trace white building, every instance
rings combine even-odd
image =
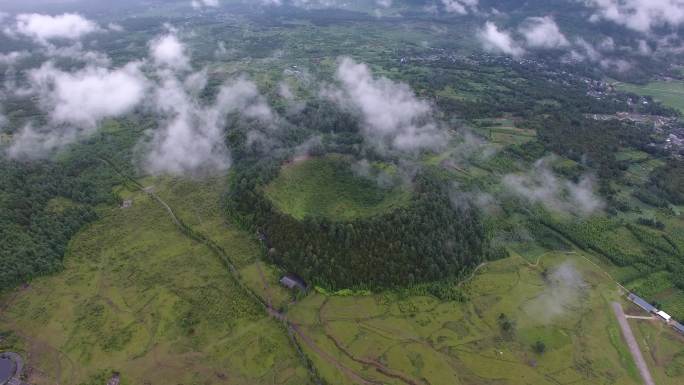
[[[669,323],[672,319],[672,317],[664,311],[660,310],[661,311],[656,312],[656,316],[657,315],[667,322]]]

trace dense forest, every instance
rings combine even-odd
[[[667,164],[655,172],[651,179],[653,188],[661,197],[675,204],[679,205],[684,204],[684,159],[670,159]]]
[[[70,238],[86,223],[94,219],[97,214],[87,205],[75,203],[81,201],[85,192],[78,187],[90,187],[77,182],[75,177],[62,168],[52,163],[43,162],[27,165],[12,161],[0,160],[0,178],[3,182],[0,187],[0,287],[5,288],[24,282],[37,275],[54,272],[60,268],[63,254]],[[64,202],[53,201],[58,197],[64,197]]]
[[[120,122],[108,122],[110,132],[96,135],[66,150],[57,159],[24,161],[0,157],[0,244],[0,290],[28,282],[34,277],[59,271],[62,267],[62,261],[70,240],[83,226],[97,218],[97,206],[104,204],[111,206],[118,204],[118,199],[112,188],[121,183],[121,177],[102,159],[111,159],[125,167],[127,172],[132,172],[131,149],[145,125],[138,119],[133,118]]]

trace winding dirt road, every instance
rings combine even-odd
[[[620,303],[614,302],[612,304],[616,316],[621,328],[624,337],[643,380],[645,385],[655,385],[655,383],[636,340]]]

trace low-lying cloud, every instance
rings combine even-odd
[[[522,22],[517,31],[524,41],[518,41],[514,36],[513,32],[501,29],[491,21],[486,22],[483,28],[478,32],[478,36],[485,50],[492,52],[498,52],[515,57],[519,57],[527,53],[525,48],[534,49],[555,49],[569,47],[570,43],[553,18],[549,16],[542,17],[529,17]]]
[[[220,89],[213,104],[205,104],[200,101],[199,95],[208,83],[206,70],[193,73],[183,78],[182,74],[190,68],[190,59],[185,46],[173,31],[155,40],[150,44],[150,54],[154,60],[161,83],[154,91],[152,108],[160,117],[164,123],[150,134],[149,140],[139,146],[144,155],[143,166],[148,173],[159,174],[187,175],[210,174],[223,171],[230,167],[231,161],[229,151],[225,142],[226,119],[228,114],[239,112],[242,116],[267,122],[273,120],[273,113],[254,83],[244,78],[238,78],[224,84]]]
[[[571,312],[582,304],[582,299],[586,294],[588,286],[581,273],[576,267],[573,262],[568,261],[555,268],[545,276],[546,284],[545,290],[538,296],[531,301],[524,305],[523,310],[528,314],[535,314],[535,319],[544,323],[548,323],[559,317]]]
[[[492,52],[498,52],[517,57],[524,55],[526,50],[514,39],[509,31],[501,30],[492,22],[488,21],[478,33],[478,36],[485,50]]]
[[[56,68],[52,62],[48,62],[39,68],[29,71],[27,75],[30,88],[21,92],[37,97],[40,107],[48,116],[48,125],[44,127],[35,127],[30,124],[23,128],[16,136],[15,141],[10,148],[10,155],[17,156],[28,155],[33,157],[74,141],[95,131],[99,122],[104,119],[121,116],[130,112],[143,100],[149,83],[141,71],[141,63],[133,62],[121,68],[113,69],[91,66],[75,72],[67,72]]]
[[[192,0],[191,2],[191,6],[196,9],[206,7],[218,7],[219,5],[219,1],[217,0]]]
[[[153,40],[150,44],[150,54],[156,66],[163,68],[168,68],[174,70],[186,70],[190,68],[190,60],[187,52],[187,48],[179,40],[175,33],[171,32]]]
[[[345,107],[359,114],[363,122],[362,131],[366,141],[380,151],[390,151],[413,152],[422,150],[439,148],[445,144],[446,135],[438,126],[432,117],[433,111],[429,103],[418,98],[407,84],[392,81],[384,77],[374,77],[368,66],[348,58],[342,58],[335,75],[341,87],[326,90],[325,95]]]
[[[100,27],[95,22],[91,21],[76,13],[66,13],[56,16],[33,13],[31,14],[20,14],[16,16],[14,24],[5,28],[5,33],[11,36],[22,36],[30,38],[39,43],[44,44],[52,40],[77,40],[86,35],[99,31]]]
[[[546,49],[567,49],[568,53],[562,57],[567,62],[589,62],[599,64],[603,69],[619,72],[624,72],[632,68],[632,63],[624,59],[607,56],[603,53],[614,53],[616,49],[614,40],[608,37],[598,42],[597,47],[580,37],[570,42],[551,16],[543,17],[530,17],[524,20],[518,28],[516,34],[512,31],[499,29],[493,22],[487,22],[477,35],[485,51],[501,53],[518,58],[533,50]],[[643,53],[648,50],[648,46],[643,41],[639,44],[637,52]],[[516,39],[516,35],[521,37]]]
[[[136,61],[118,69],[109,69],[91,66],[73,73],[69,73],[55,68],[53,64],[49,62],[38,69],[29,72],[30,82],[37,92],[42,108],[49,113],[50,120],[56,123],[64,123],[82,126],[94,126],[103,118],[119,116],[129,112],[141,101],[145,93],[147,82],[141,70],[141,63]]]
[[[611,51],[615,49],[610,43],[613,39],[608,38],[599,43],[598,47],[595,46],[582,38],[576,38],[574,44],[574,46],[566,57],[566,60],[583,62],[585,61],[595,63],[608,70],[613,70],[619,72],[624,72],[632,68],[632,64],[624,59],[607,57],[599,50]]]
[[[552,17],[547,16],[545,17],[532,17],[525,20],[519,29],[520,33],[524,36],[527,46],[535,48],[545,48],[547,49],[565,47],[570,45],[569,42],[565,36],[560,30],[558,26]]]
[[[471,12],[476,12],[479,0],[441,0],[443,6],[446,12],[450,13],[454,13],[458,14],[465,15]]]
[[[131,62],[119,68],[89,64],[77,71],[62,70],[50,60],[38,68],[27,72],[28,86],[15,92],[19,96],[36,98],[47,119],[47,124],[29,123],[16,134],[7,154],[13,157],[41,157],[95,132],[104,119],[126,115],[137,108],[157,116],[159,123],[137,147],[144,170],[154,174],[194,175],[212,173],[227,169],[232,161],[225,142],[226,120],[230,114],[267,123],[274,122],[275,115],[253,82],[243,77],[234,78],[221,86],[213,102],[202,101],[200,95],[209,82],[206,69],[191,73],[190,58],[187,49],[177,36],[174,30],[149,43],[151,60]]]
[[[619,24],[636,31],[647,33],[658,27],[666,27],[677,28],[684,23],[684,3],[680,0],[586,0],[587,4],[597,10],[591,17],[591,21],[607,20]]]
[[[534,168],[527,173],[506,175],[503,179],[504,186],[511,192],[522,198],[534,203],[539,203],[552,210],[559,212],[570,213],[581,216],[588,216],[604,208],[604,203],[594,192],[594,180],[589,176],[585,176],[577,183],[559,178],[554,174],[549,165],[549,159],[543,158],[535,163]]]

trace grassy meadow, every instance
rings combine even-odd
[[[261,307],[241,290],[228,272],[208,248],[186,237],[176,228],[163,208],[144,193],[120,191],[120,195],[133,200],[133,207],[103,209],[101,219],[84,230],[72,240],[62,273],[34,280],[30,285],[2,299],[3,310],[0,316],[0,330],[7,331],[13,346],[9,347],[23,352],[33,370],[29,379],[30,384],[104,384],[114,371],[121,373],[121,384],[307,384],[310,378],[282,326],[268,317]],[[157,193],[172,204],[178,204],[177,215],[214,234],[221,234],[222,245],[243,264],[253,263],[259,248],[250,238],[218,221],[217,195],[211,184],[149,180],[144,185],[153,185]]]
[[[481,119],[476,121],[477,125],[473,129],[483,137],[488,139],[491,143],[500,148],[515,145],[521,145],[535,140],[537,136],[536,131],[529,129],[516,128],[514,119],[506,118],[500,118],[498,119]]]
[[[361,217],[368,217],[377,215],[407,204],[411,196],[410,192],[400,187],[392,188],[380,187],[378,183],[370,178],[355,175],[348,161],[340,156],[328,156],[321,158],[315,158],[289,164],[283,167],[279,176],[266,187],[266,195],[278,209],[298,219],[309,217],[325,217],[330,219],[343,221]]]

